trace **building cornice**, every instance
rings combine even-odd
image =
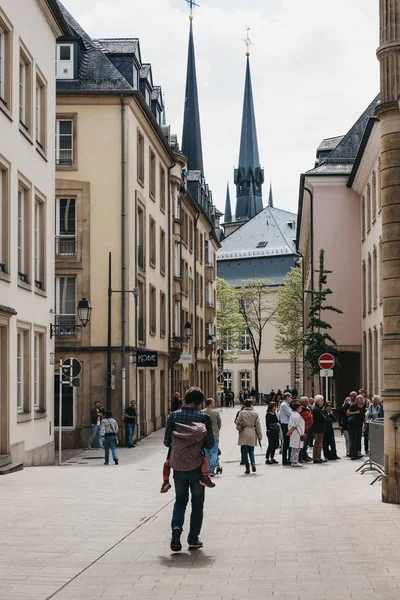
[[[69,29],[55,0],[36,0],[50,27],[56,39],[57,38],[70,33]]]

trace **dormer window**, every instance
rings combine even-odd
[[[134,90],[140,89],[138,84],[139,80],[139,75],[137,67],[134,64],[133,66],[133,84],[132,86]]]
[[[56,65],[56,75],[57,79],[74,79],[74,44],[57,44]]]
[[[146,85],[145,92],[145,99],[146,103],[150,106],[150,92],[147,86]]]

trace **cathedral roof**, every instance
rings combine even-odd
[[[246,171],[260,166],[256,125],[251,76],[250,69],[250,60],[247,56],[244,98],[243,104],[242,123],[238,166]]]

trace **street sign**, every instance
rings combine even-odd
[[[54,365],[55,364],[54,353],[55,352],[50,352],[49,361],[50,365]]]
[[[62,372],[63,383],[68,385],[68,384],[72,385],[72,380],[80,376],[82,369],[81,363],[78,359],[74,358],[69,358],[63,361],[61,370]]]
[[[296,373],[295,377],[296,379],[300,379],[300,374],[298,373]]]
[[[223,384],[224,380],[224,376],[222,375],[218,375],[217,380],[218,383]]]
[[[193,363],[192,354],[182,354],[179,360],[179,364],[191,364]]]
[[[111,364],[111,390],[115,390],[116,386],[116,365],[115,361],[112,361]]]
[[[326,370],[322,369],[324,370],[320,370],[320,377],[333,377],[333,371],[332,369]]]
[[[158,366],[158,352],[154,351],[145,351],[147,350],[140,351],[138,350],[136,354],[137,360],[137,367],[149,367],[154,368]]]
[[[329,353],[325,353],[319,356],[318,362],[320,369],[325,370],[329,370],[333,368],[335,364],[335,360],[333,356]]]

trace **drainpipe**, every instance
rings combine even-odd
[[[197,376],[197,359],[198,345],[197,316],[197,226],[199,215],[198,211],[194,219],[194,321],[193,325],[194,333],[194,385],[197,386],[198,385]]]
[[[311,282],[311,298],[313,302],[314,282],[314,229],[313,224],[314,220],[313,215],[313,194],[311,190],[304,185],[304,191],[308,192],[310,196],[310,227],[311,231],[310,254]],[[312,397],[314,397],[315,390],[314,379],[314,375],[312,378]],[[313,326],[312,329],[313,332]]]
[[[120,97],[121,105],[121,293],[121,380],[121,408],[123,412],[126,405],[126,302],[125,298],[126,286],[126,270],[125,247],[125,220],[126,216],[125,209],[125,114],[124,97],[122,93]]]

